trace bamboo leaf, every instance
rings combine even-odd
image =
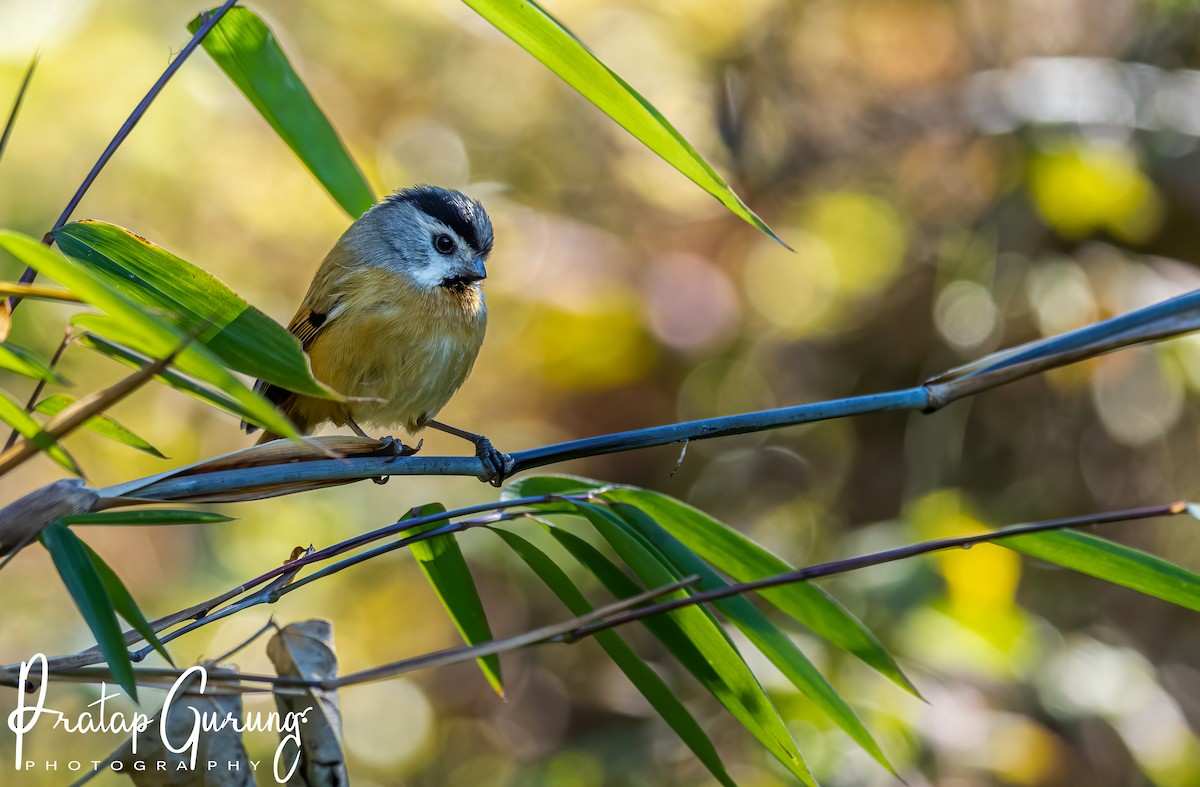
[[[898,775],[872,736],[851,708],[788,636],[781,631],[745,597],[735,596],[714,602],[714,606],[750,640],[795,686],[881,765],[894,775]],[[670,534],[644,512],[630,505],[618,503],[612,506],[613,511],[659,549],[682,574],[702,577],[698,589],[706,591],[728,586],[709,565]]]
[[[446,534],[412,544],[410,550],[466,643],[473,646],[493,639],[483,606],[469,568],[453,534]],[[504,696],[503,680],[498,656],[493,654],[477,660],[484,677],[500,697]],[[401,521],[417,516],[428,516],[445,512],[445,506],[434,502],[410,511]],[[412,535],[445,525],[447,521],[439,521],[413,529]]]
[[[7,230],[0,230],[0,246],[22,262],[72,290],[90,304],[104,310],[108,315],[77,315],[72,321],[117,341],[153,358],[164,358],[177,351],[186,340],[186,334],[127,298],[89,267],[56,253],[29,237]],[[266,401],[252,391],[226,368],[224,364],[199,343],[191,342],[180,351],[174,362],[178,368],[219,389],[253,414],[252,420],[283,436],[300,437],[295,427]]]
[[[120,443],[159,458],[166,458],[159,450],[108,415],[99,414],[85,421],[83,428]],[[70,394],[60,393],[48,397],[37,404],[34,411],[53,416],[75,403],[78,399]]]
[[[644,623],[688,670],[803,784],[816,784],[786,726],[741,655],[723,630],[706,609],[690,606],[645,619]],[[601,506],[577,503],[576,507],[647,587],[671,585],[680,578],[650,548],[629,532],[619,518]],[[581,540],[555,528],[550,532],[618,597],[626,597],[641,590],[605,558]],[[686,591],[677,591],[663,599],[687,596]]]
[[[605,483],[592,479],[564,474],[527,476],[509,481],[501,491],[501,499],[506,500],[527,497],[537,497],[547,495],[560,495],[585,493],[608,487]]]
[[[0,343],[0,369],[4,369],[26,377],[50,383],[64,384],[64,379],[47,364],[39,358],[30,350],[10,343]]]
[[[77,539],[89,558],[115,611],[127,622],[171,665],[175,666],[173,660],[129,592],[120,579],[101,557],[84,542]]]
[[[667,496],[646,490],[620,488],[603,494],[605,500],[626,502],[644,511],[670,533],[701,557],[739,582],[746,582],[792,571],[794,567],[744,535],[693,507]],[[874,634],[856,617],[818,586],[805,582],[760,591],[761,596],[820,636],[851,653],[907,691],[919,697],[918,692]]]
[[[137,510],[119,510],[96,512],[65,516],[61,520],[64,524],[77,525],[129,526],[200,524],[233,522],[235,518],[214,512],[182,509],[139,509]]]
[[[132,301],[162,313],[165,319],[186,333],[198,335],[196,339],[231,368],[307,396],[334,398],[331,390],[313,378],[309,362],[296,337],[206,271],[115,225],[94,221],[73,222],[55,232],[54,237],[62,251]]]
[[[257,423],[251,413],[235,400],[222,393],[199,384],[188,378],[168,369],[156,374],[155,379],[181,392],[225,410],[243,420]],[[83,333],[78,340],[80,344],[101,354],[134,368],[141,368],[153,362],[145,356],[139,354],[95,334]]]
[[[996,543],[1035,558],[1041,559],[1200,612],[1200,576],[1160,557],[1090,534],[1076,531],[1056,531],[1016,536],[1000,539]]]
[[[655,710],[679,736],[718,782],[729,787],[734,785],[710,739],[668,686],[614,631],[599,631],[593,637]],[[593,607],[566,574],[546,554],[524,539],[509,531],[494,529],[495,533],[517,554],[560,599],[573,615],[581,616],[593,611]]]
[[[41,532],[39,539],[48,551],[64,584],[96,640],[101,653],[107,662],[114,679],[127,695],[136,702],[138,698],[131,658],[125,645],[122,629],[118,623],[114,606],[85,544],[65,526],[59,523],[52,523]]]
[[[249,421],[266,426],[276,433],[291,437],[298,436],[294,426],[268,402],[252,390],[226,368],[223,362],[203,347],[191,345],[175,358],[175,366],[180,370],[218,389],[237,405],[228,409],[232,412],[243,410],[250,414]],[[83,313],[73,316],[71,323],[97,336],[150,357],[158,356],[156,340],[147,341],[145,334],[106,314]],[[155,377],[160,378],[175,387],[174,380],[179,378],[157,373]],[[279,432],[276,426],[284,427],[286,432]]]
[[[71,473],[82,477],[82,470],[58,443],[54,437],[43,430],[42,426],[35,420],[17,403],[4,392],[0,390],[0,421],[13,428],[23,437],[29,440],[40,450],[45,452],[52,459]]]
[[[202,42],[205,50],[317,179],[352,218],[356,218],[372,206],[376,199],[361,172],[284,53],[273,33],[259,17],[245,7],[231,8]],[[204,22],[199,16],[189,23],[188,30],[194,34]]]
[[[144,368],[138,370],[104,389],[90,393],[68,406],[59,413],[49,418],[43,427],[43,432],[57,440],[81,427],[91,419],[133,393],[151,380],[156,373],[166,368],[191,341],[189,336],[178,348]],[[20,464],[39,450],[31,440],[15,445],[0,454],[0,474]]]
[[[776,241],[786,246],[770,227],[741,200],[708,163],[655,107],[622,78],[600,60],[570,31],[534,0],[463,0],[463,2],[534,57],[668,163],[713,196],[731,211]]]
[[[747,582],[793,571],[793,566],[736,530],[691,506],[662,494],[634,487],[605,485],[590,479],[568,476],[533,476],[513,482],[506,487],[505,494],[516,496],[575,493],[607,489],[600,498],[614,502],[625,502],[645,512],[673,536],[704,560],[739,582]],[[920,696],[894,659],[865,625],[818,586],[805,582],[759,591],[761,596],[820,636],[849,652],[913,695]]]

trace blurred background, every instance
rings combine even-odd
[[[455,0],[301,4],[256,0],[247,4],[264,16],[379,193],[422,181],[463,188],[486,204],[496,226],[489,335],[473,376],[443,414],[446,421],[488,434],[502,451],[642,426],[899,388],[1003,346],[1058,333],[1200,286],[1200,9],[1191,0],[681,0],[547,0],[547,7],[659,108],[797,252],[790,253],[753,230],[633,140],[536,62]],[[872,625],[925,695],[926,705],[800,630],[793,633],[859,712],[910,785],[1200,785],[1200,631],[1195,614],[988,546],[856,572],[823,585]],[[655,488],[707,509],[799,565],[999,524],[1200,497],[1200,339],[1189,337],[1080,364],[924,415],[887,414],[691,445],[676,474],[677,448],[603,457],[554,469]],[[697,785],[709,777],[592,642],[505,655],[507,701],[497,700],[472,664],[342,693],[351,775],[358,785]],[[211,61],[198,52],[168,86],[74,214],[121,224],[214,273],[275,319],[288,321],[316,265],[349,221]],[[203,5],[135,0],[6,0],[0,7],[0,105],[7,106],[35,49],[42,59],[0,171],[0,225],[41,237],[134,104],[188,38],[184,25]],[[471,504],[496,494],[471,479],[399,479],[220,509],[241,518],[226,525],[82,530],[153,618],[217,594],[285,559],[295,545],[324,545],[387,524],[418,503]],[[457,635],[407,553],[394,553],[174,642],[178,662],[222,653],[275,616],[281,623],[321,616],[333,620],[343,672],[457,644]],[[160,461],[82,433],[67,442],[96,486],[145,475],[248,445],[233,419],[163,387],[149,387],[111,413],[171,457]],[[32,548],[0,574],[0,661],[71,652],[92,642],[42,550]],[[485,531],[462,536],[498,637],[566,618],[566,610]],[[760,674],[824,785],[897,784],[764,663]],[[766,753],[639,629],[624,632],[690,704],[742,786],[790,783]],[[1104,534],[1200,569],[1197,527],[1180,519],[1105,527]],[[72,310],[32,301],[18,312],[12,340],[50,356]],[[25,745],[34,758],[100,759],[119,743],[117,736],[63,736],[43,727]],[[119,378],[125,369],[74,346],[60,368],[85,391]],[[4,480],[2,503],[61,475],[42,457]],[[13,773],[11,735],[0,736],[0,782],[36,785],[66,782],[65,773]],[[50,702],[79,712],[97,693],[58,686]],[[462,453],[461,441],[426,433],[425,453]],[[243,669],[269,669],[258,646],[238,657]],[[3,388],[24,400],[28,380],[0,375]],[[269,759],[274,745],[264,737],[250,755]],[[3,279],[20,275],[12,259],[0,259]]]

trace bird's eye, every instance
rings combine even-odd
[[[439,253],[446,254],[453,253],[457,248],[454,240],[448,235],[443,233],[435,236],[433,240],[434,247]]]

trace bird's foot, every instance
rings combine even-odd
[[[480,459],[484,466],[486,472],[479,477],[497,488],[502,485],[507,476],[513,469],[514,461],[510,455],[501,452],[494,447],[489,439],[480,435],[475,441],[476,457]]]
[[[404,456],[410,456],[419,452],[423,445],[423,440],[419,441],[416,446],[406,446],[399,438],[390,435],[379,438],[379,442],[382,448],[391,454],[388,463],[394,462],[398,458]]]

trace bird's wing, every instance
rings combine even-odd
[[[318,335],[341,311],[343,294],[326,291],[319,298],[312,298],[312,290],[288,325],[288,330],[299,339],[303,350],[307,353]],[[260,379],[254,384],[254,390],[273,404],[286,412],[288,403],[296,395],[290,391]],[[255,432],[259,427],[242,420],[241,427],[248,434]]]

